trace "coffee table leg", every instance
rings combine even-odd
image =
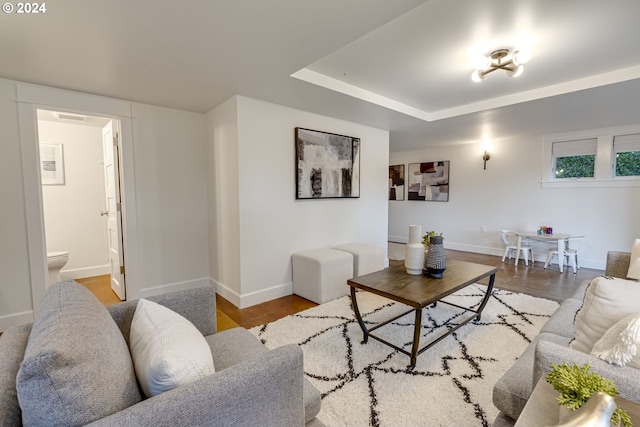
[[[356,289],[352,286],[350,292],[352,305],[354,310],[355,316],[363,332],[363,343],[367,343],[368,339],[368,335],[369,331],[363,321],[357,304],[356,295]]]
[[[410,369],[413,369],[416,365],[419,346],[420,337],[421,333],[421,327],[422,309],[416,307],[415,312],[414,334],[411,355],[411,363],[409,366]]]
[[[489,284],[488,286],[484,297],[480,306],[477,311],[477,316],[475,320],[476,321],[480,321],[481,317],[481,313],[485,307],[491,295],[494,284],[495,278],[495,274],[491,274]]]

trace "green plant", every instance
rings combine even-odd
[[[443,233],[437,233],[434,231],[428,231],[423,237],[423,239],[422,244],[426,247],[428,248],[430,245],[430,237],[435,236],[443,236]]]
[[[565,406],[569,411],[573,411],[581,407],[595,392],[604,392],[614,397],[619,394],[613,381],[605,378],[594,372],[590,371],[591,367],[588,363],[582,366],[563,364],[551,364],[552,372],[546,376],[546,380],[560,395],[557,400],[559,404]],[[621,420],[625,427],[631,427],[631,420],[627,412],[617,407],[611,419],[613,425],[618,425]]]

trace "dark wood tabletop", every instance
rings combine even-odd
[[[349,286],[377,294],[401,303],[417,308],[423,308],[485,277],[492,275],[497,272],[497,268],[490,266],[452,259],[447,261],[447,268],[442,279],[436,279],[421,275],[409,275],[403,265],[394,266],[383,270],[351,279],[347,282]]]

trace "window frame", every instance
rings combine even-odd
[[[640,176],[615,176],[615,156],[613,144],[614,137],[629,134],[640,133],[640,124],[633,125],[585,130],[580,131],[543,135],[542,167],[540,184],[542,188],[568,188],[603,187],[635,187],[640,186]],[[553,143],[591,139],[596,138],[596,152],[594,172],[594,177],[572,178],[555,178],[555,159],[553,155]]]
[[[616,179],[623,178],[640,178],[640,174],[636,175],[617,175],[618,155],[622,153],[635,152],[640,152],[640,133],[632,133],[634,134],[619,135],[615,135],[613,139],[612,154],[612,171],[613,175]],[[633,145],[634,150],[626,150],[624,149],[620,150],[616,149],[616,138],[620,137],[621,139],[620,143],[624,146],[625,144],[629,145]],[[632,139],[632,141],[624,141],[625,137],[628,139]]]

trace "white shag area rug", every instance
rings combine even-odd
[[[274,322],[250,329],[267,347],[272,348],[291,343],[297,343],[303,349],[305,375],[322,393],[322,408],[318,417],[327,427],[348,426],[430,426],[490,426],[499,412],[492,402],[492,386],[521,354],[558,306],[557,302],[495,289],[479,321],[472,321],[421,354],[414,369],[408,370],[409,357],[371,338],[363,345],[363,334],[353,314],[350,298],[346,296]],[[441,303],[424,309],[421,342],[420,347],[470,315],[457,308]],[[357,292],[358,304],[364,320],[370,327],[410,308],[367,292]],[[410,351],[413,332],[413,312],[373,332],[379,336]],[[472,285],[444,299],[459,305],[477,308],[487,288],[483,285]]]

